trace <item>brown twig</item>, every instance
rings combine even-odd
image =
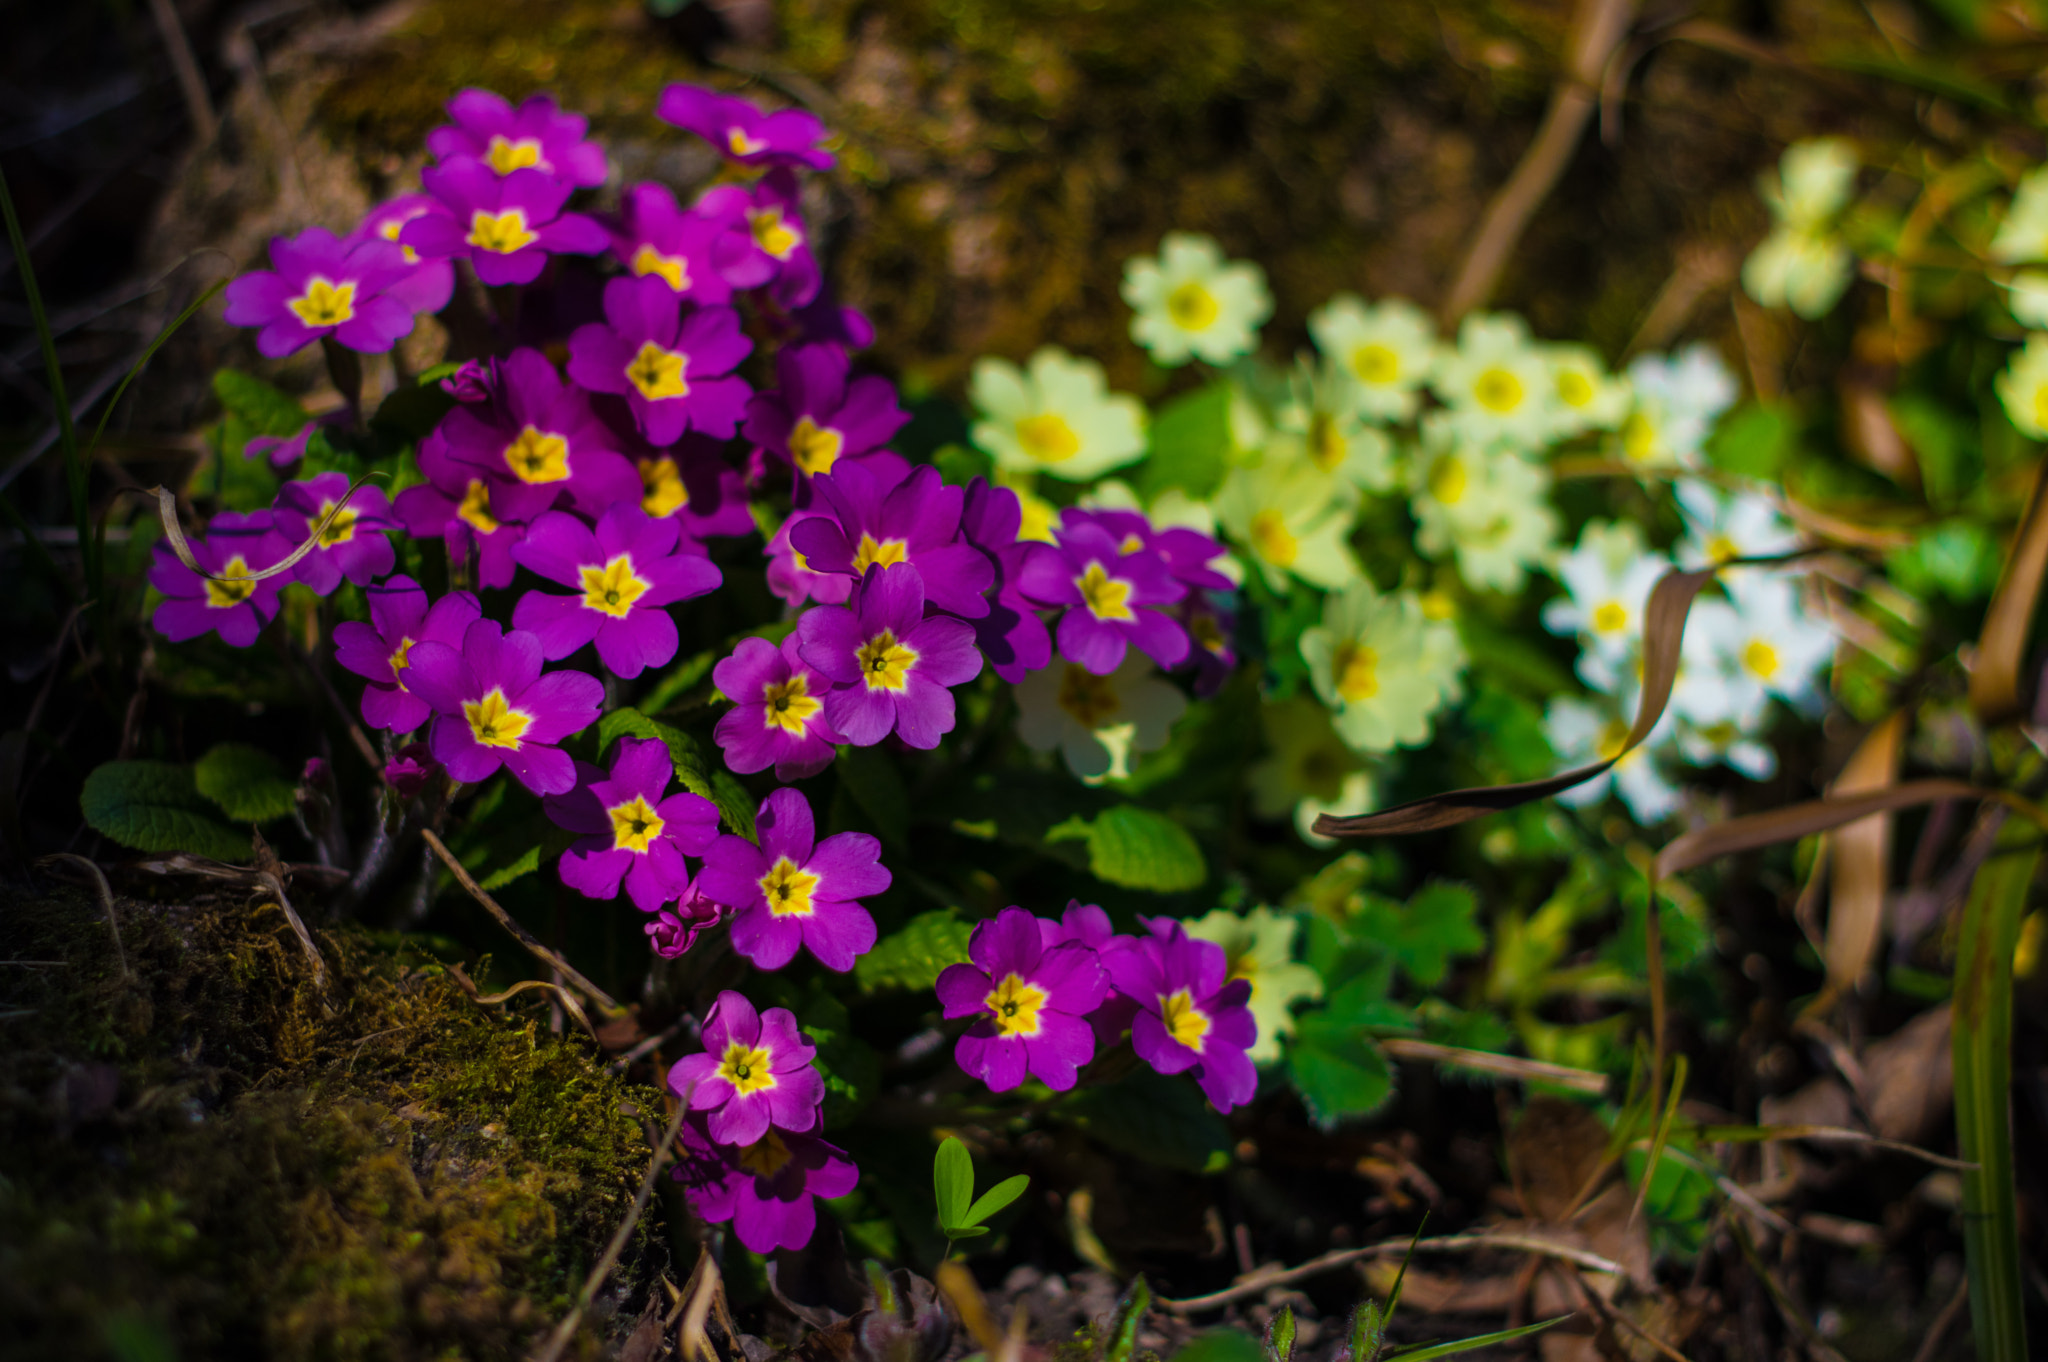
[[[463,888],[513,936],[536,959],[558,971],[566,982],[610,1016],[626,1011],[622,1005],[539,941],[504,910],[474,879],[432,829],[422,829],[421,836]]]
[[[590,1036],[594,1043],[598,1041],[597,1033],[574,995],[557,984],[539,980],[524,980],[497,994],[485,996],[458,963],[451,962],[445,967],[472,1000],[482,1005],[493,1006],[504,1003],[518,994],[531,989],[545,990],[572,1015]]]
[[[58,853],[44,859],[44,863],[57,862],[76,865],[85,869],[94,883],[109,926],[122,976],[125,981],[132,978],[118,924],[113,895],[109,883],[98,865],[88,858],[70,853]]]
[[[1922,1343],[1914,1355],[1913,1362],[1933,1362],[1939,1357],[1946,1334],[1960,1316],[1968,1301],[1968,1280],[1966,1275],[1958,1284],[1956,1292],[1932,1323]]]
[[[149,0],[151,13],[178,79],[197,143],[203,147],[213,141],[217,128],[216,116],[204,78],[172,0]]]
[[[1530,1082],[1547,1083],[1594,1095],[1605,1094],[1609,1081],[1605,1074],[1551,1063],[1403,1038],[1383,1038],[1378,1043],[1389,1056],[1399,1059],[1444,1063]]]
[[[286,917],[304,953],[313,967],[316,987],[324,991],[327,984],[325,963],[305,924],[288,898],[283,885],[283,866],[258,830],[252,829],[252,839],[257,858],[257,869],[252,873],[260,888],[268,891]]]
[[[1595,1253],[1521,1234],[1472,1233],[1417,1240],[1393,1239],[1372,1245],[1331,1252],[1293,1268],[1253,1274],[1225,1289],[1192,1298],[1158,1300],[1160,1307],[1186,1313],[1210,1309],[1365,1259],[1404,1254],[1410,1251],[1468,1252],[1495,1249],[1533,1253],[1565,1261],[1596,1271],[1626,1275],[1624,1266]]]

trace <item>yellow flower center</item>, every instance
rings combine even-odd
[[[251,579],[251,571],[244,557],[238,554],[232,557],[216,576],[230,580],[213,580],[210,576],[205,583],[206,604],[211,608],[231,608],[248,600],[257,589],[258,582]]]
[[[1047,993],[1021,979],[1019,975],[1013,972],[1008,974],[986,995],[984,1002],[998,1035],[1004,1037],[1018,1036],[1035,1038],[1041,1030],[1039,1015],[1048,998]]]
[[[1710,541],[1707,547],[1709,557],[1716,564],[1726,563],[1742,556],[1739,546],[1730,538],[1725,535],[1716,535]]]
[[[1455,616],[1455,603],[1449,594],[1440,590],[1434,590],[1424,594],[1420,599],[1422,612],[1427,619],[1438,622],[1449,620]]]
[[[785,681],[765,683],[763,687],[764,726],[771,729],[778,728],[794,736],[804,736],[808,719],[822,710],[822,702],[809,694],[806,676],[798,673]]]
[[[387,659],[397,685],[400,690],[406,690],[401,673],[409,667],[409,652],[415,641],[409,637],[402,637],[398,645]]]
[[[862,672],[862,678],[868,690],[882,690],[903,691],[907,685],[907,676],[919,657],[916,652],[899,643],[891,631],[884,629],[872,637],[857,650],[856,656]]]
[[[1469,475],[1462,459],[1455,455],[1449,455],[1440,459],[1429,473],[1428,486],[1431,495],[1442,505],[1454,505],[1463,499],[1468,487]]]
[[[519,169],[540,167],[542,163],[542,150],[540,142],[530,138],[513,141],[501,135],[491,137],[484,160],[498,175],[505,176]]]
[[[473,211],[471,229],[466,238],[467,243],[478,249],[494,253],[510,254],[529,246],[537,240],[537,234],[529,230],[524,209],[513,208],[494,215],[480,209]]]
[[[1028,456],[1041,462],[1056,463],[1072,457],[1081,449],[1080,439],[1063,417],[1052,413],[1042,413],[1021,419],[1015,423],[1016,437]]]
[[[1505,414],[1517,410],[1525,396],[1524,386],[1515,374],[1503,367],[1495,366],[1482,371],[1474,381],[1473,394],[1480,405],[1497,414]]]
[[[586,566],[579,569],[584,590],[583,604],[588,608],[618,619],[624,619],[634,604],[652,585],[635,574],[630,554],[619,554],[600,567]]]
[[[771,1128],[763,1138],[741,1150],[736,1157],[741,1168],[760,1177],[772,1178],[790,1161],[791,1155],[778,1132]]]
[[[1559,400],[1569,407],[1582,408],[1590,404],[1594,397],[1593,384],[1585,373],[1575,369],[1564,369],[1557,374],[1556,389]]]
[[[1258,511],[1251,519],[1249,536],[1253,549],[1262,558],[1278,567],[1289,567],[1299,554],[1299,542],[1286,526],[1282,512],[1272,509]]]
[[[786,223],[779,208],[771,207],[750,212],[749,219],[752,235],[760,249],[778,260],[786,259],[803,241],[801,233]]]
[[[662,456],[636,460],[644,490],[642,508],[652,518],[663,518],[688,505],[689,495],[674,458]]]
[[[1118,546],[1119,555],[1128,555],[1140,551],[1144,546],[1144,541],[1137,533],[1133,532],[1127,534]]]
[[[1085,606],[1096,620],[1130,621],[1136,618],[1128,602],[1132,587],[1128,581],[1111,577],[1098,562],[1091,562],[1083,574],[1073,579]]]
[[[690,277],[686,260],[682,257],[665,255],[651,245],[642,244],[629,262],[635,276],[655,275],[660,277],[677,293],[689,286]]]
[[[740,1095],[775,1088],[776,1080],[770,1067],[771,1055],[767,1048],[750,1048],[736,1041],[728,1044],[716,1072],[718,1076],[727,1080]]]
[[[1215,297],[1200,283],[1188,280],[1172,290],[1166,301],[1167,312],[1174,324],[1186,330],[1197,331],[1206,329],[1217,320],[1220,309]]]
[[[1595,753],[1598,760],[1611,761],[1618,757],[1624,749],[1630,728],[1624,721],[1617,718],[1609,720],[1602,730],[1596,742]]]
[[[1631,414],[1624,423],[1621,434],[1621,445],[1624,456],[1631,461],[1641,462],[1649,459],[1656,453],[1657,429],[1653,421],[1640,410]]]
[[[348,321],[354,316],[353,300],[356,286],[353,282],[335,283],[321,276],[315,276],[309,282],[305,293],[287,301],[287,307],[308,327],[336,326]]]
[[[542,431],[528,424],[503,451],[503,458],[511,472],[523,481],[532,484],[562,481],[570,476],[567,440],[559,435]]]
[[[494,533],[500,528],[500,523],[489,514],[489,495],[487,483],[480,479],[471,479],[456,513],[458,517],[478,532],[486,535]]]
[[[1762,639],[1752,639],[1745,647],[1742,654],[1742,660],[1744,667],[1759,678],[1767,681],[1774,677],[1781,667],[1781,661],[1777,652],[1770,643]]]
[[[688,394],[689,386],[683,375],[686,359],[683,354],[664,349],[650,340],[645,342],[625,369],[626,376],[645,399],[651,401],[683,397]]]
[[[1227,643],[1218,618],[1205,611],[1198,611],[1190,616],[1186,622],[1187,631],[1196,643],[1214,654],[1220,655],[1227,649]]]
[[[808,476],[830,473],[844,446],[844,437],[837,429],[819,427],[806,415],[799,419],[789,437],[789,446],[792,459],[798,470]]]
[[[1399,355],[1395,349],[1383,343],[1368,343],[1355,348],[1351,355],[1352,370],[1362,382],[1377,386],[1390,384],[1400,379],[1402,368]]]
[[[532,721],[531,715],[510,706],[501,688],[493,688],[477,701],[465,702],[462,707],[475,739],[481,745],[517,751],[522,745],[522,736]]]
[[[764,895],[771,914],[776,917],[809,917],[814,911],[811,896],[820,881],[820,876],[802,870],[786,857],[779,857],[770,869],[757,882]]]
[[[1591,627],[1596,633],[1607,634],[1618,633],[1628,625],[1629,612],[1620,602],[1610,600],[1600,604],[1591,614]]]
[[[1211,1024],[1210,1018],[1195,1005],[1189,990],[1184,988],[1173,993],[1159,996],[1162,1023],[1174,1040],[1186,1047],[1200,1053]]]
[[[2036,385],[2033,397],[2033,405],[2035,421],[2040,425],[2048,426],[2048,383]]]
[[[405,222],[410,218],[388,220],[379,226],[378,233],[381,238],[392,243],[398,243]],[[409,264],[417,264],[419,259],[415,249],[409,246],[400,246],[405,260]]]
[[[614,831],[614,849],[644,854],[648,852],[652,841],[662,833],[666,823],[642,796],[635,796],[631,801],[607,809]]]
[[[328,548],[351,541],[354,537],[357,514],[353,509],[344,507],[337,510],[335,502],[330,499],[323,502],[314,519],[315,524],[320,526],[318,534],[321,547]]]
[[[728,130],[727,145],[732,155],[739,157],[755,154],[768,146],[767,141],[752,139],[742,128],[734,127]]]
[[[1380,689],[1377,674],[1378,657],[1376,651],[1356,641],[1347,641],[1339,646],[1333,659],[1336,689],[1345,702],[1356,703],[1372,698]]]
[[[1075,664],[1066,664],[1057,696],[1057,703],[1084,728],[1091,730],[1100,729],[1110,722],[1122,707],[1112,677],[1098,676]]]
[[[1349,444],[1334,417],[1328,413],[1316,412],[1311,419],[1307,445],[1309,456],[1317,468],[1326,473],[1332,472],[1342,464],[1349,453]]]
[[[854,559],[856,574],[861,575],[874,566],[887,567],[907,562],[907,542],[899,539],[890,539],[878,542],[870,535],[863,532]]]

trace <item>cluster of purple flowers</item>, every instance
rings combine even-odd
[[[1161,1074],[1191,1073],[1216,1110],[1226,1112],[1251,1099],[1258,1080],[1248,1052],[1257,1039],[1248,980],[1230,978],[1223,947],[1190,937],[1179,922],[1165,917],[1142,920],[1144,936],[1119,936],[1099,906],[1070,903],[1060,920],[1041,919],[1014,905],[974,929],[969,942],[970,963],[951,965],[937,978],[936,991],[946,1017],[975,1019],[955,1044],[960,1067],[999,1093],[1019,1086],[1028,1073],[1056,1092],[1073,1088],[1081,1067],[1128,1032],[1136,1054]]]

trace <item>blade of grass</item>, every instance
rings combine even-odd
[[[2012,964],[2027,896],[2041,857],[2041,833],[2014,819],[2001,829],[1994,852],[1976,874],[1962,920],[1955,979],[1952,1042],[1959,1152],[1978,1167],[1963,1174],[1964,1226],[1969,1297],[1976,1356],[1986,1362],[2022,1362],[2027,1353],[2009,1106],[2011,1076]]]
[[[1633,1224],[1642,1211],[1656,1173],[1660,1165],[1677,1117],[1689,1073],[1688,1057],[1681,1053],[1674,1059],[1670,1095],[1650,1145],[1647,1159],[1630,1213],[1629,1224]]]
[[[58,420],[61,449],[65,460],[67,487],[71,499],[85,573],[85,596],[98,599],[100,574],[91,529],[87,472],[78,443],[52,332],[30,256],[4,173],[0,173],[0,212],[4,217],[10,245],[20,273],[27,303],[33,320]]]
[[[1453,1355],[1526,1337],[1550,1328],[1573,1316],[1567,1314],[1543,1321],[1486,1335],[1399,1351],[1387,1354],[1387,1362],[1424,1362],[1429,1359]]]

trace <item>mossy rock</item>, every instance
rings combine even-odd
[[[650,1151],[637,1112],[659,1113],[659,1095],[610,1076],[587,1041],[548,1034],[543,1011],[481,1008],[428,956],[384,949],[353,929],[319,934],[330,977],[321,989],[275,907],[120,901],[125,974],[97,903],[16,892],[0,901],[0,1024],[8,1028],[0,1066],[0,1334],[14,1358],[492,1358],[524,1354],[570,1308],[601,1248],[630,1207]],[[579,1338],[581,1356],[596,1355],[667,1262],[662,1242],[644,1224]]]

